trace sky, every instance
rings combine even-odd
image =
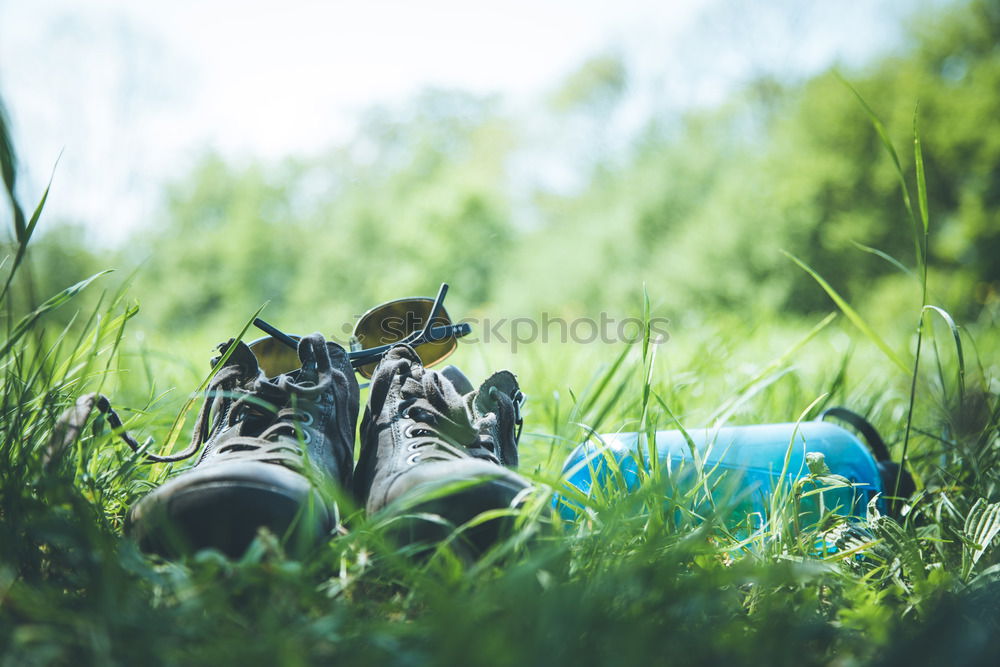
[[[499,95],[513,109],[526,113],[589,57],[610,52],[622,58],[629,70],[629,100],[638,124],[654,110],[716,104],[754,73],[802,78],[836,62],[855,67],[900,42],[899,17],[910,3],[887,0],[842,0],[837,3],[812,3],[795,0],[506,0],[401,2],[175,0],[164,4],[123,0],[0,0],[0,93],[5,101],[22,167],[21,196],[32,209],[59,159],[45,217],[83,223],[95,245],[119,243],[136,226],[161,214],[164,184],[181,179],[199,156],[212,149],[234,160],[315,154],[351,139],[363,112],[374,105],[398,105],[428,86]]]

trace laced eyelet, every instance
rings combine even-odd
[[[305,444],[309,444],[312,439],[311,432],[307,430],[302,430],[302,442]]]
[[[421,427],[416,424],[411,424],[403,429],[403,435],[409,438],[432,437],[435,435],[431,430]]]
[[[311,426],[314,422],[314,417],[312,413],[303,411],[298,414],[298,421],[304,426]]]
[[[413,452],[417,450],[419,448],[425,443],[421,442],[412,442],[407,446],[407,450]]]
[[[256,405],[248,405],[245,409],[245,416],[252,418],[264,418],[274,413],[269,413],[261,407]]]
[[[409,456],[406,460],[406,465],[414,465],[419,461],[420,457],[420,453],[418,452]]]

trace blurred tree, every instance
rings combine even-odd
[[[1000,284],[1000,99],[1000,4],[994,0],[972,0],[947,9],[940,15],[918,17],[912,32],[914,41],[908,52],[879,63],[868,76],[851,76],[859,92],[881,114],[899,152],[912,192],[916,194],[912,147],[912,121],[916,109],[926,170],[931,221],[930,263],[959,283],[985,283],[994,293]],[[870,293],[873,278],[893,271],[887,262],[850,249],[854,240],[883,250],[915,267],[913,232],[904,210],[895,170],[857,103],[832,76],[825,75],[812,80],[796,95],[788,120],[775,125],[771,160],[794,168],[781,167],[793,181],[781,208],[813,206],[814,232],[796,250],[848,292],[860,296]],[[950,307],[967,317],[974,316],[979,307],[972,291],[966,290]],[[815,306],[802,289],[792,289],[788,304],[799,309]]]
[[[286,292],[295,280],[295,254],[304,243],[297,232],[286,187],[257,164],[237,170],[216,156],[210,155],[202,159],[185,181],[174,186],[168,194],[168,221],[144,232],[132,243],[144,265],[136,286],[151,310],[146,316],[168,331],[225,323],[230,330],[264,302],[271,299],[280,308]]]
[[[898,274],[887,261],[856,248],[855,242],[875,247],[915,267],[913,231],[902,202],[896,169],[853,93],[830,71],[798,85],[781,85],[771,79],[752,82],[723,108],[689,115],[677,129],[654,129],[643,136],[627,165],[597,169],[585,191],[577,197],[541,199],[548,226],[531,237],[538,249],[520,270],[537,282],[548,268],[539,256],[558,239],[567,252],[580,260],[552,296],[588,308],[635,301],[643,282],[675,308],[725,309],[751,314],[778,309],[798,313],[829,309],[829,298],[778,251],[783,248],[803,258],[850,298],[860,301],[876,293],[878,280]],[[1000,127],[1000,25],[996,0],[971,0],[916,18],[907,50],[846,76],[883,119],[898,150],[913,194],[912,123],[916,104],[926,166],[931,217],[931,263],[936,272],[934,284],[949,308],[965,317],[975,317],[983,300],[997,294],[1000,269]]]
[[[433,292],[442,280],[454,282],[453,313],[491,301],[511,312],[635,312],[643,286],[674,311],[729,312],[748,319],[775,312],[804,313],[831,308],[827,296],[779,252],[784,248],[805,260],[852,300],[898,298],[899,273],[888,261],[857,249],[856,242],[878,248],[914,267],[913,232],[903,207],[895,169],[858,101],[831,71],[797,84],[765,77],[752,81],[719,108],[693,111],[683,118],[656,117],[627,152],[613,151],[588,129],[586,146],[595,159],[580,159],[583,187],[555,190],[541,186],[532,199],[512,192],[530,120],[510,118],[497,99],[449,91],[427,91],[402,107],[372,109],[354,142],[321,156],[270,165],[232,165],[210,155],[171,189],[167,216],[134,240],[146,262],[140,279],[147,315],[160,327],[234,326],[267,299],[268,315],[290,329],[343,333],[353,316],[382,299]],[[1000,1],[965,0],[916,18],[906,50],[845,75],[885,121],[913,187],[912,124],[916,102],[927,171],[934,283],[946,307],[967,318],[1000,292],[1000,58]],[[618,57],[605,54],[585,63],[550,96],[554,126],[569,133],[606,124],[627,91],[628,72]]]
[[[620,56],[615,54],[603,54],[591,58],[569,76],[556,90],[551,96],[550,101],[556,111],[563,113],[585,110],[590,114],[602,115],[610,108],[617,104],[626,89],[627,81],[627,70]]]
[[[49,225],[39,224],[40,230],[32,240],[22,265],[13,283],[8,303],[14,320],[38,306],[42,302],[62,290],[101,271],[114,267],[114,263],[88,241],[86,230],[83,226],[64,221]],[[108,288],[125,277],[120,275],[117,280],[105,279],[93,289],[80,295],[68,308],[57,309],[47,314],[45,321],[58,327],[66,325],[79,312],[88,312],[99,297],[101,288]],[[3,254],[9,257],[15,253],[11,245],[4,245]]]
[[[170,189],[167,219],[135,240],[147,258],[139,287],[148,305],[146,317],[157,327],[201,328],[209,325],[233,328],[267,300],[269,317],[290,330],[317,330],[339,335],[354,315],[382,300],[417,294],[434,294],[440,281],[452,281],[457,289],[449,303],[480,303],[489,299],[511,240],[504,164],[512,142],[507,122],[496,113],[494,102],[462,94],[438,92],[421,95],[412,106],[394,113],[376,109],[366,118],[360,138],[351,146],[319,158],[286,162],[271,168],[256,164],[236,168],[211,155],[204,158],[188,178]]]

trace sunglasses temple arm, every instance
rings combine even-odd
[[[467,323],[434,327],[432,325],[440,310],[449,287],[447,283],[442,283],[432,307],[426,324],[423,329],[410,335],[398,342],[369,349],[349,352],[348,356],[354,366],[360,366],[375,360],[394,346],[400,344],[408,344],[415,347],[423,343],[443,339],[452,336],[456,338],[462,337],[471,333],[471,326]],[[261,318],[255,318],[253,323],[257,328],[266,333],[293,350],[297,350],[298,342]]]
[[[362,350],[348,352],[348,357],[355,368],[375,361],[393,347],[402,344],[411,344],[404,340],[389,344]],[[429,333],[428,339],[432,341],[452,337],[458,338],[463,337],[471,333],[471,325],[467,322],[458,324],[434,327]]]
[[[424,342],[429,336],[435,337],[441,327],[435,328],[432,333],[430,326],[440,310],[443,301],[449,287],[447,283],[442,283],[437,296],[434,302],[426,325],[423,330],[415,332],[401,341],[408,344],[420,344],[416,341]],[[253,325],[293,350],[297,350],[299,343],[269,323],[258,317],[253,320]],[[372,350],[366,350],[362,352],[372,352]]]
[[[423,329],[414,331],[402,339],[390,345],[401,344],[406,344],[415,347],[426,342],[436,339],[434,333],[438,328],[431,330],[431,325],[440,312],[442,304],[449,287],[448,283],[442,283],[436,296]],[[370,350],[365,350],[365,352],[370,352]]]
[[[428,341],[432,330],[432,324],[440,311],[449,288],[448,284],[443,282],[440,286],[439,290],[431,309],[426,323],[416,340],[420,343]]]
[[[408,337],[402,341],[369,349],[348,352],[349,358],[354,366],[364,365],[385,353],[395,345],[404,344],[414,344]],[[471,333],[471,326],[467,323],[435,327],[424,335],[420,335],[417,340],[425,339],[432,341],[446,338],[452,336],[459,338]],[[297,350],[298,342],[260,318],[255,318],[253,324],[262,331],[270,335],[293,350]]]
[[[422,336],[416,339],[409,335],[408,337],[396,342],[372,348],[348,352],[348,356],[354,366],[359,366],[372,362],[392,348],[398,345],[404,344],[415,346]],[[430,332],[430,340],[443,339],[450,336],[461,337],[471,333],[471,327],[467,322],[458,324],[435,327]]]
[[[299,344],[295,340],[275,327],[260,318],[255,318],[253,322],[256,327],[292,349],[297,350]]]

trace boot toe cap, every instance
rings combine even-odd
[[[473,521],[485,512],[515,508],[519,500],[533,486],[527,479],[501,466],[476,459],[462,459],[454,461],[428,462],[415,467],[396,478],[390,486],[382,504],[385,513],[397,517],[394,532],[402,542],[437,542],[465,525],[458,541],[475,553],[482,553],[508,533],[513,523],[513,516],[497,517],[480,523]]]
[[[194,469],[162,485],[141,500],[129,513],[127,529],[144,551],[169,556],[181,555],[207,548],[215,548],[231,557],[240,557],[256,536],[260,528],[266,528],[283,540],[286,547],[294,553],[312,546],[321,535],[332,529],[332,515],[324,500],[305,477],[281,466],[259,462],[235,462]]]

